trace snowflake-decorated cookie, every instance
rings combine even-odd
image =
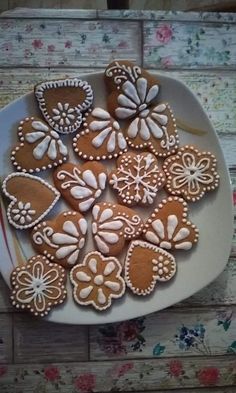
[[[88,109],[92,105],[93,99],[93,92],[90,85],[88,83],[77,78],[71,78],[67,79],[62,79],[43,82],[35,86],[35,95],[39,103],[39,107],[45,119],[54,130],[60,133],[66,134],[74,132],[79,128],[82,122],[82,113]]]
[[[88,211],[91,207],[101,195],[106,186],[107,176],[106,168],[100,163],[94,162],[88,162],[80,166],[70,163],[63,164],[54,172],[53,176],[55,185],[69,204],[76,210],[83,212],[81,213]]]
[[[52,220],[43,222],[35,226],[31,234],[32,245],[37,252],[45,256],[52,261],[58,263],[66,268],[70,268],[77,263],[81,250],[85,245],[87,230],[87,222],[81,214],[77,212],[66,211],[61,213]]]
[[[16,172],[10,174],[3,182],[2,188],[3,192],[11,201],[7,209],[7,217],[11,225],[12,225],[17,229],[27,229],[32,227],[44,218],[54,206],[60,197],[60,193],[48,183],[41,178],[22,172]]]
[[[67,160],[68,156],[68,149],[59,137],[58,133],[51,129],[41,118],[28,117],[21,121],[18,128],[18,137],[20,142],[14,148],[11,153],[11,159],[13,164],[17,170],[31,173],[55,167]]]
[[[85,120],[83,124],[83,129],[76,136],[73,140],[73,147],[76,154],[80,157],[87,160],[98,160],[116,158],[118,155],[127,150],[127,143],[119,124],[107,111],[101,108],[96,108],[89,112],[85,116]]]
[[[105,310],[111,306],[112,299],[120,298],[125,293],[125,283],[121,275],[122,268],[118,260],[113,257],[105,257],[98,252],[92,252],[87,255],[82,263],[73,267],[70,273],[70,279],[74,288],[73,293],[74,301],[83,306],[89,305],[93,306],[96,310],[101,311]]]
[[[43,317],[49,313],[53,307],[60,305],[65,301],[67,292],[65,288],[66,276],[65,271],[62,267],[47,260],[46,256],[38,255],[33,257],[24,265],[15,268],[11,275],[11,283],[12,287],[11,298],[12,304],[18,309],[26,310],[37,316]]]
[[[125,241],[134,239],[139,237],[143,229],[143,222],[139,215],[133,210],[121,205],[102,202],[104,203],[99,203],[94,206],[92,212],[92,231],[95,243],[99,251],[106,255],[118,255],[122,250],[125,244]]]
[[[148,205],[153,203],[158,191],[165,185],[165,175],[159,166],[156,157],[150,153],[144,153],[136,154],[132,152],[127,152],[118,158],[117,163],[117,169],[111,172],[109,176],[109,183],[118,194],[118,197],[121,202],[130,206],[139,204],[144,205]]]
[[[188,201],[195,202],[199,200],[204,196],[206,192],[214,190],[219,186],[219,176],[216,169],[217,161],[215,157],[211,152],[201,151],[192,146],[185,145],[181,148],[177,154],[166,159],[163,165],[163,169],[167,177],[166,190],[172,194],[181,196]]]
[[[199,235],[199,232],[195,225],[188,220],[188,210],[187,203],[181,198],[173,196],[163,200],[161,202],[151,215],[147,221],[144,228],[144,236],[148,241],[157,245],[162,248],[169,250],[187,250],[191,249],[193,245],[197,243]]]
[[[171,254],[160,248],[150,243],[139,240],[134,240],[130,244],[125,261],[125,280],[127,285],[134,294],[144,296],[150,294],[154,289],[157,282],[165,282],[170,280],[176,273],[176,263],[174,258]]]

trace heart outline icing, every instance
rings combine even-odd
[[[75,132],[80,126],[83,120],[82,113],[88,109],[92,105],[93,101],[93,91],[91,87],[88,82],[77,78],[69,78],[63,79],[43,82],[35,86],[35,95],[39,105],[39,107],[45,119],[52,128],[59,133],[66,134]],[[45,98],[45,92],[51,89],[58,89],[65,88],[74,89],[78,88],[82,91],[85,96],[82,102],[77,102],[76,104],[70,105],[70,98],[68,98],[68,93],[66,96],[67,100],[65,101],[65,97],[62,97],[62,99],[53,105],[53,109],[49,104],[49,110],[47,107],[48,102]],[[51,115],[49,112],[50,109]]]
[[[11,200],[7,208],[7,216],[9,223],[17,229],[26,229],[30,228],[34,226],[46,216],[52,209],[60,197],[59,191],[44,180],[36,176],[31,175],[27,173],[21,172],[13,172],[4,179],[2,186],[2,190],[5,195]],[[49,206],[45,210],[41,209],[42,213],[37,216],[37,212],[32,205],[32,201],[22,201],[17,199],[17,197],[8,192],[7,187],[8,182],[12,179],[17,179],[18,177],[30,179],[37,182],[38,184],[43,185],[43,189],[51,192],[50,198],[52,200]],[[36,216],[35,220],[33,220],[33,216]]]

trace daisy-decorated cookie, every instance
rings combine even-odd
[[[70,268],[77,263],[81,250],[84,246],[86,241],[87,227],[87,222],[83,216],[80,213],[72,211],[67,211],[61,213],[52,220],[42,222],[35,226],[31,234],[32,245],[37,252],[45,256],[52,261],[58,263],[66,268]]]
[[[122,268],[118,260],[113,257],[104,257],[100,252],[92,252],[87,254],[83,262],[73,268],[70,273],[70,279],[74,288],[73,295],[75,302],[83,306],[92,305],[96,310],[101,311],[105,310],[111,306],[112,300],[122,297],[125,291],[125,283],[121,275]]]
[[[171,254],[160,248],[150,243],[139,240],[134,240],[130,244],[125,261],[125,280],[127,285],[134,294],[143,296],[148,295],[154,290],[157,282],[165,282],[170,280],[176,273],[176,264],[175,259]]]
[[[169,250],[184,250],[186,251],[190,249],[198,242],[199,232],[197,228],[188,218],[188,210],[187,203],[181,198],[173,196],[162,200],[148,219],[144,227],[143,231],[145,239],[152,243],[157,245],[162,248]]]
[[[75,132],[80,126],[82,122],[82,113],[88,109],[92,105],[93,99],[93,92],[91,87],[88,83],[77,78],[70,78],[66,79],[55,80],[43,82],[35,86],[35,95],[39,105],[39,107],[45,119],[54,130],[60,133],[66,134]]]
[[[217,172],[217,161],[215,156],[211,152],[205,151],[200,151],[193,146],[186,145],[181,148],[176,155],[171,156],[164,161],[163,168],[167,178],[166,189],[170,194],[181,196],[188,201],[195,202],[201,199],[207,192],[215,190],[219,184],[219,176]]]
[[[102,194],[106,187],[107,175],[106,168],[101,163],[93,162],[88,162],[80,166],[70,163],[63,164],[54,172],[53,176],[55,185],[65,199],[74,209],[83,212],[81,213],[88,211]]]
[[[9,222],[17,229],[27,229],[33,227],[49,213],[60,197],[60,194],[57,190],[44,180],[38,177],[22,172],[14,172],[4,179],[2,187],[3,192],[11,201],[7,209],[7,217]]]
[[[125,242],[139,237],[143,229],[143,222],[140,216],[133,210],[127,207],[117,204],[102,202],[104,203],[99,203],[94,206],[92,212],[92,232],[94,237],[94,241],[98,250],[105,255],[110,255],[114,256],[119,254],[122,250],[125,244]]]
[[[99,160],[115,158],[123,152],[127,151],[127,143],[123,134],[123,132],[119,124],[106,110],[97,107],[85,115],[85,119],[82,130],[79,132],[73,140],[73,147],[76,154],[81,158],[88,160]]]
[[[118,158],[117,163],[117,169],[112,171],[109,176],[109,183],[117,193],[121,203],[131,206],[140,204],[141,205],[148,205],[153,203],[159,190],[164,186],[166,180],[164,172],[161,169],[155,156],[150,153],[144,153],[136,154],[132,152],[127,152]]]
[[[11,153],[11,161],[18,171],[28,172],[31,173],[53,168],[61,164],[67,160],[68,156],[68,150],[66,146],[59,137],[58,133],[51,129],[41,118],[28,117],[21,121],[18,127],[18,136],[19,142],[13,149]]]
[[[11,287],[12,285],[11,299],[13,306],[19,309],[26,310],[37,316],[45,316],[55,307],[62,304],[65,301],[67,293],[65,287],[66,277],[65,270],[60,266],[50,262],[45,256],[37,255],[28,260],[26,264],[15,268],[11,275]]]

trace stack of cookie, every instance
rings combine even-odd
[[[5,179],[2,186],[3,192],[11,201],[7,210],[8,220],[15,229],[28,230],[36,254],[25,265],[17,267],[11,274],[12,292],[11,299],[15,307],[28,310],[37,316],[47,315],[53,307],[62,304],[66,299],[67,293],[65,287],[67,272],[73,288],[74,301],[81,306],[89,305],[102,312],[112,305],[112,300],[123,296],[127,287],[136,295],[146,296],[153,292],[157,282],[168,282],[176,273],[175,250],[189,251],[199,240],[198,228],[188,219],[188,202],[198,202],[207,192],[216,189],[220,180],[216,170],[216,158],[209,152],[201,152],[194,146],[179,146],[179,138],[173,113],[168,103],[158,101],[160,82],[141,68],[127,61],[114,61],[105,69],[104,80],[107,91],[107,108],[93,107],[94,95],[92,88],[88,83],[77,78],[44,82],[35,87],[35,96],[42,116],[29,117],[21,121],[18,127],[18,144],[12,149],[11,160],[16,170]],[[55,206],[60,197],[72,208],[55,213]],[[93,235],[93,248],[84,253],[88,232]],[[52,172],[52,184],[41,177],[41,171]],[[111,200],[103,199],[108,186],[115,197]],[[168,195],[157,204],[158,196],[163,189]],[[50,211],[52,216],[48,220],[44,220]]]

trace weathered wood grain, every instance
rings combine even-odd
[[[62,9],[40,8],[27,8],[17,7],[17,8],[6,11],[0,16],[2,18],[47,18],[45,19],[54,18],[58,18],[62,19],[66,18],[77,19],[93,19],[97,17],[97,11],[94,9]]]
[[[26,393],[51,392],[60,391],[64,393],[92,391],[96,392],[121,391],[161,391],[171,389],[192,388],[201,386],[205,387],[218,386],[234,386],[235,382],[235,359],[230,357],[202,358],[191,358],[179,360],[168,359],[138,360],[131,362],[124,361],[114,362],[99,362],[60,364],[54,364],[52,369],[42,365],[10,365],[1,378],[1,393],[9,393],[9,386],[11,393],[23,392]],[[176,375],[176,370],[178,370],[178,377],[173,374],[174,369]]]
[[[215,308],[211,307],[194,309],[190,308],[178,309],[170,308],[167,310],[149,315],[145,318],[141,318],[131,321],[115,324],[90,327],[90,359],[95,360],[114,358],[116,359],[129,358],[174,357],[199,356],[208,356],[225,355],[231,352],[231,346],[236,347],[235,337],[236,325],[236,306],[228,308]]]
[[[220,23],[219,24],[205,23],[172,22],[168,23],[154,21],[152,22],[144,22],[144,45],[143,58],[145,67],[172,68],[183,68],[187,69],[204,68],[210,68],[214,67],[223,69],[227,66],[228,69],[236,67],[236,25]]]
[[[88,345],[87,328],[84,326],[79,326],[55,324],[36,319],[26,314],[16,314],[14,317],[14,359],[16,363],[20,363],[27,362],[31,363],[40,362],[51,362],[56,360],[59,362],[88,360]]]
[[[1,364],[8,363],[12,362],[12,332],[12,316],[9,314],[1,313],[0,316],[0,370],[1,368]],[[1,380],[0,382],[0,387],[1,385]],[[1,371],[0,374],[1,376]]]
[[[10,303],[9,298],[9,290],[0,273],[0,313],[5,312],[9,312],[13,311],[13,309]],[[0,318],[1,320],[1,316],[0,314]]]
[[[0,19],[0,67],[4,66],[9,68],[21,66],[46,67],[64,66],[75,67],[104,67],[112,58],[121,58],[128,59],[140,62],[141,50],[141,30],[138,22],[117,21],[91,21],[81,20],[79,24],[75,19],[68,20],[50,19],[28,19],[27,22],[23,19],[19,18],[14,20],[10,19]]]
[[[38,8],[60,8],[60,0],[9,0],[9,9],[14,9],[15,7],[19,7]]]
[[[0,5],[0,13],[6,10],[8,10],[9,6],[9,4],[8,0],[1,0]]]

